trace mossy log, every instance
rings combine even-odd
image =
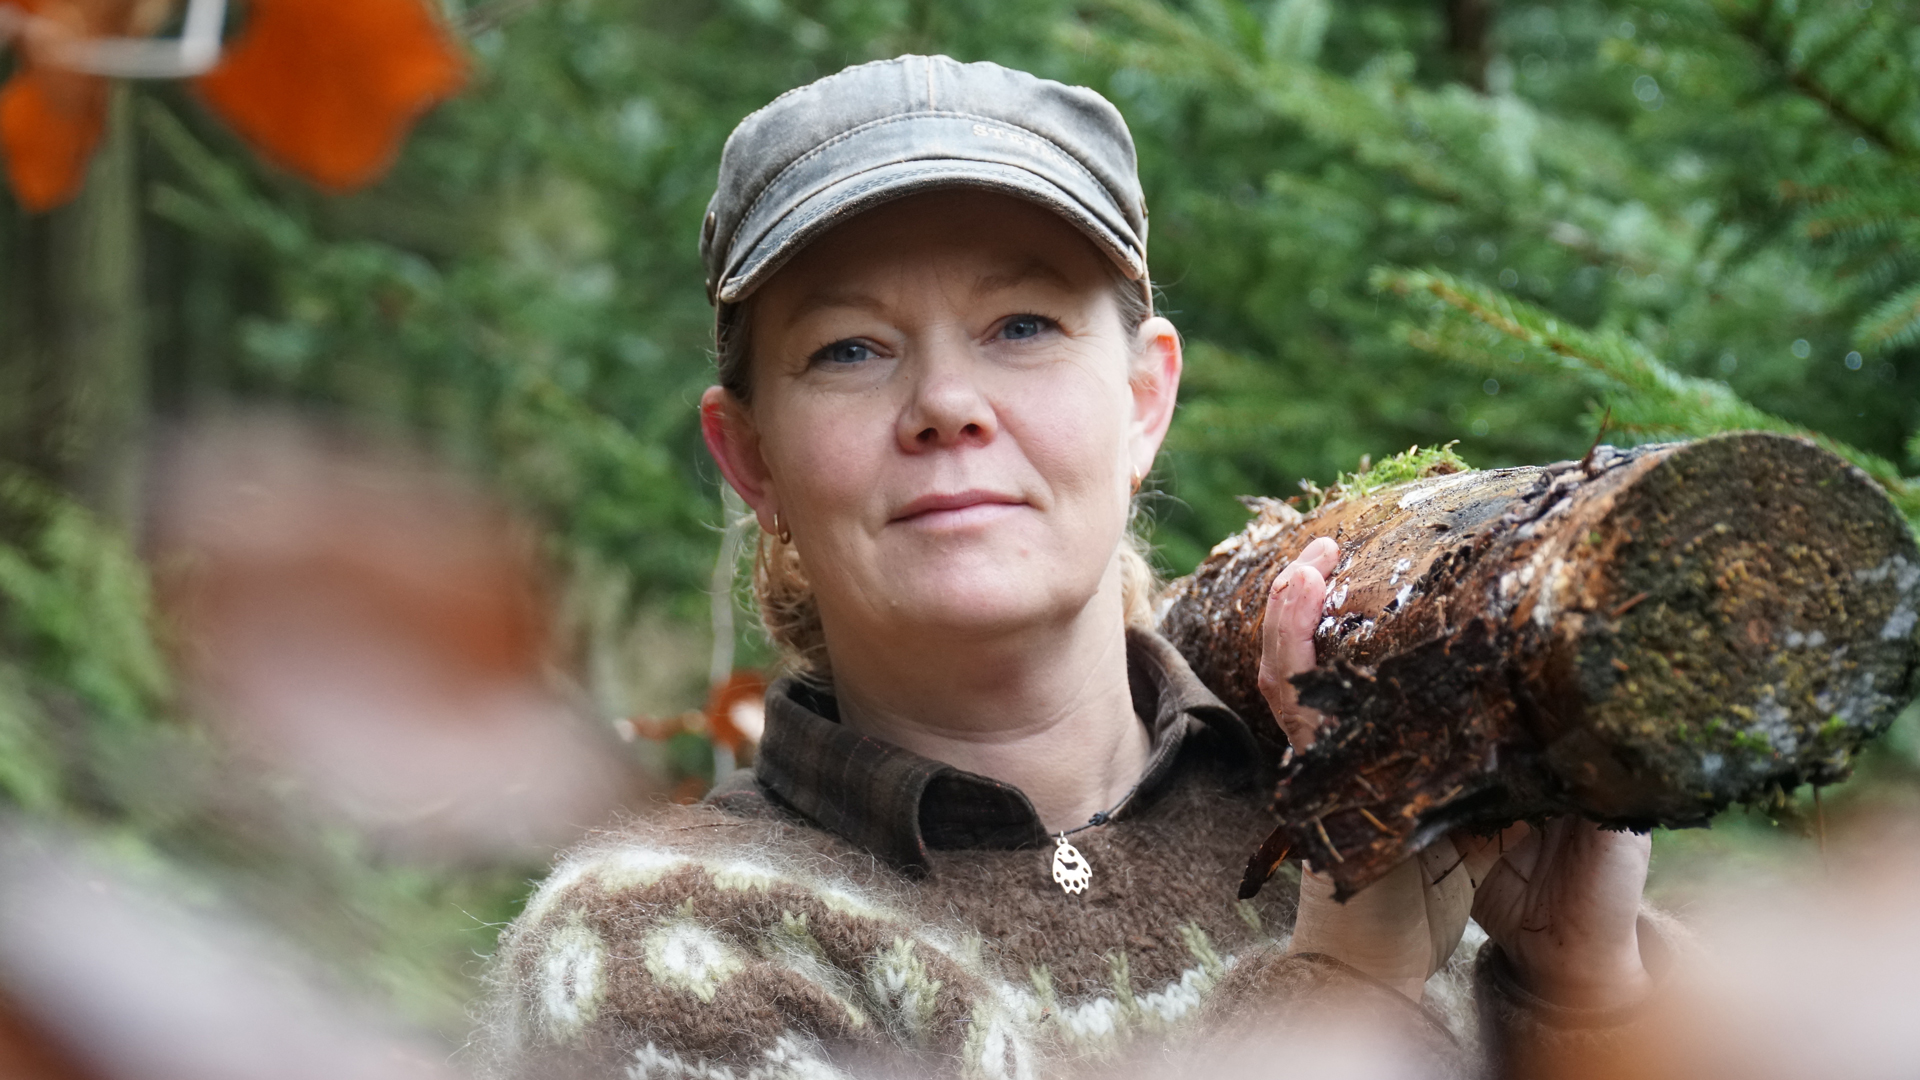
[[[1251,862],[1242,895],[1250,896],[1289,852],[1334,877],[1344,897],[1450,828],[1484,829],[1568,813],[1626,829],[1701,825],[1729,803],[1843,778],[1861,742],[1884,728],[1914,690],[1920,563],[1913,536],[1882,490],[1863,473],[1807,440],[1746,433],[1624,450],[1601,446],[1580,462],[1429,477],[1331,501],[1305,517],[1278,501],[1256,499],[1257,518],[1175,586],[1161,626],[1206,683],[1274,740],[1284,740],[1256,686],[1262,613],[1272,579],[1316,536],[1334,537],[1341,550],[1316,638],[1319,667],[1294,678],[1302,703],[1337,718],[1309,751],[1283,759],[1273,800],[1282,824]]]

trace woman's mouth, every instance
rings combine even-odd
[[[1025,504],[1025,500],[1017,496],[982,490],[971,490],[948,494],[930,494],[913,500],[894,514],[892,523],[908,523],[921,526],[952,527],[967,525],[991,520]]]

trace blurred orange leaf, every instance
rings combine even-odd
[[[32,16],[20,63],[0,93],[0,146],[4,147],[9,181],[22,207],[39,213],[69,201],[80,189],[92,154],[104,130],[107,105],[107,85],[102,78],[64,70],[44,61],[47,52],[72,38],[148,34],[163,20],[171,5],[167,0],[2,0]]]
[[[21,66],[0,91],[0,144],[4,144],[9,181],[21,205],[32,213],[45,211],[69,201],[79,190],[86,175],[88,163],[104,129],[108,90],[102,79],[51,70],[27,64]]]
[[[196,81],[204,100],[265,155],[326,189],[341,190],[370,182],[392,161],[410,124],[429,107],[457,91],[466,79],[466,63],[445,26],[422,0],[251,0],[246,26],[215,69]]]

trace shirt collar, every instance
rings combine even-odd
[[[754,763],[756,778],[774,795],[814,823],[910,873],[925,874],[933,849],[1030,847],[1044,844],[1049,838],[1027,796],[1016,787],[921,756],[877,738],[855,732],[838,722],[837,704],[829,692],[788,677],[769,690],[766,729]],[[1262,769],[1260,749],[1248,726],[1199,681],[1177,649],[1154,632],[1129,631],[1127,641],[1129,681],[1136,713],[1149,730],[1149,759],[1138,785],[1111,817],[1120,821],[1165,789],[1185,749],[1205,741],[1237,772],[1252,780]]]

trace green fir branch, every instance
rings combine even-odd
[[[304,227],[285,209],[256,193],[242,168],[222,158],[197,138],[180,118],[157,100],[143,98],[140,103],[140,120],[143,132],[198,190],[191,193],[165,181],[152,185],[149,209],[180,227],[233,242],[257,243],[277,257],[292,258],[305,254],[310,245]]]
[[[1914,282],[1879,303],[1860,320],[1854,331],[1854,340],[1863,348],[1889,349],[1920,342],[1920,282]]]
[[[1319,149],[1396,178],[1441,206],[1502,221],[1515,230],[1542,236],[1594,263],[1617,263],[1678,280],[1691,271],[1699,240],[1683,212],[1662,202],[1672,185],[1664,164],[1652,169],[1619,134],[1589,120],[1538,108],[1523,96],[1478,94],[1454,83],[1431,88],[1415,80],[1410,57],[1383,53],[1352,77],[1336,73],[1315,62],[1311,4],[1288,0],[1269,9],[1266,40],[1248,43],[1247,35],[1221,31],[1225,17],[1156,0],[1081,0],[1082,19],[1059,31],[1067,49],[1116,70],[1152,74],[1170,87],[1206,88],[1209,98],[1229,98],[1297,130]],[[1659,215],[1666,244],[1653,247],[1614,228],[1625,210]],[[1763,247],[1769,237],[1757,232],[1751,242]]]
[[[1602,199],[1645,198],[1663,189],[1664,179],[1642,168],[1618,136],[1590,123],[1540,110],[1518,96],[1484,96],[1454,84],[1431,89],[1413,80],[1412,57],[1382,55],[1355,76],[1344,76],[1314,63],[1313,27],[1293,2],[1274,8],[1266,39],[1236,48],[1246,35],[1224,34],[1205,25],[1210,21],[1156,0],[1083,0],[1082,8],[1091,18],[1062,29],[1063,44],[1076,53],[1100,59],[1113,68],[1154,73],[1172,85],[1203,86],[1230,93],[1276,119],[1296,126],[1318,144],[1349,154],[1356,162],[1398,176],[1436,201],[1514,215],[1516,198],[1538,198],[1531,169],[1542,167]],[[1536,162],[1516,172],[1498,156],[1462,150],[1484,146],[1489,138],[1519,140]],[[1553,224],[1546,207],[1535,207],[1523,215],[1542,230]]]
[[[1812,240],[1864,243],[1912,234],[1920,223],[1920,193],[1916,193],[1909,176],[1900,170],[1890,170],[1888,175],[1863,175],[1849,178],[1844,186],[1833,184],[1808,186],[1785,182],[1780,189],[1785,201],[1805,207],[1803,230]]]
[[[1852,333],[1854,343],[1864,350],[1885,351],[1920,342],[1920,281],[1915,281],[1915,271],[1920,268],[1920,191],[1904,176],[1889,178],[1874,175],[1842,189],[1788,190],[1788,196],[1811,207],[1802,225],[1809,239],[1833,246],[1842,256],[1840,272],[1861,282],[1870,293],[1891,290],[1857,320]]]
[[[1371,94],[1363,82],[1339,77],[1312,64],[1254,56],[1232,47],[1232,37],[1209,32],[1195,17],[1153,0],[1097,0],[1089,9],[1125,20],[1125,34],[1103,34],[1081,24],[1063,30],[1070,49],[1101,57],[1116,68],[1152,71],[1180,83],[1208,82],[1230,86],[1267,113],[1294,123],[1327,145],[1345,149],[1363,164],[1398,174],[1429,195],[1451,203],[1497,206],[1497,195],[1454,162],[1428,153],[1420,143],[1406,137],[1406,120],[1396,102]]]
[[[1920,98],[1920,84],[1908,65],[1886,64],[1884,58],[1902,56],[1905,51],[1897,30],[1852,3],[1809,4],[1814,10],[1802,14],[1795,5],[1767,1],[1717,0],[1725,26],[1745,42],[1772,69],[1779,80],[1884,151],[1910,156],[1916,150],[1911,117],[1913,103]]]
[[[1908,518],[1920,523],[1920,478],[1907,477],[1890,461],[1767,412],[1744,400],[1725,383],[1679,374],[1664,364],[1640,341],[1619,330],[1588,331],[1500,291],[1440,271],[1379,268],[1372,274],[1372,286],[1424,307],[1429,318],[1421,325],[1402,323],[1397,332],[1412,347],[1481,369],[1509,370],[1515,362],[1540,371],[1585,378],[1606,394],[1622,427],[1643,433],[1700,436],[1735,430],[1761,430],[1804,437],[1849,460],[1881,484]]]
[[[19,544],[0,541],[0,634],[38,677],[76,693],[92,715],[113,724],[136,724],[158,717],[171,695],[171,682],[154,635],[148,573],[124,535],[101,521],[75,501],[22,470],[0,466],[0,513],[21,524]]]
[[[6,536],[0,538],[0,805],[48,815],[62,808],[74,755],[91,752],[96,737],[139,730],[168,713],[173,690],[155,635],[147,572],[124,535],[45,482],[20,469],[0,463],[0,518],[7,522]]]

